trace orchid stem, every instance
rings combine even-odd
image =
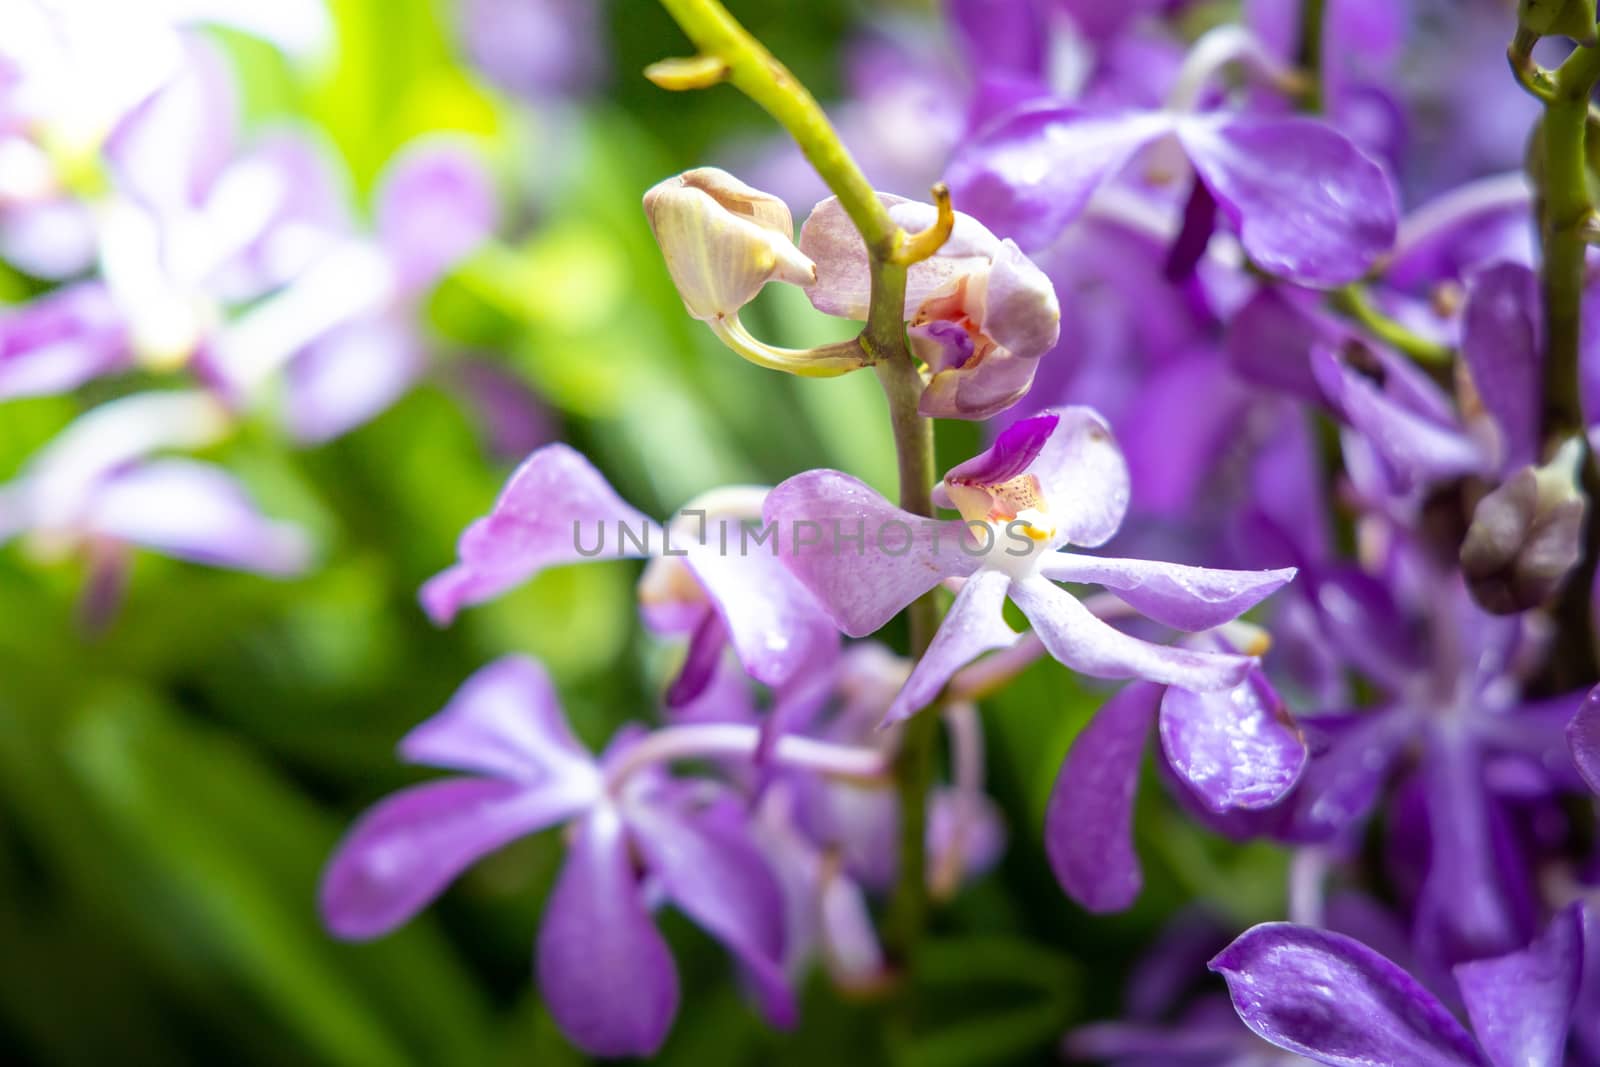
[[[698,63],[675,66],[678,71],[698,69],[702,75],[685,80],[690,88],[724,78],[770,114],[787,131],[834,194],[863,239],[870,263],[871,291],[867,320],[858,342],[876,369],[887,402],[897,451],[900,507],[918,516],[932,517],[931,488],[935,478],[932,422],[918,411],[925,384],[909,349],[905,331],[905,298],[908,267],[937,253],[955,220],[945,191],[935,191],[940,215],[931,231],[910,237],[896,224],[814,98],[797,79],[716,0],[660,0],[700,53]],[[885,921],[884,940],[892,959],[904,967],[926,924],[929,902],[925,876],[927,797],[932,781],[939,722],[937,709],[929,708],[906,724],[893,771],[900,804],[898,874]],[[919,659],[929,646],[939,621],[937,601],[932,591],[908,607],[911,657]]]
[[[1430,366],[1447,366],[1453,360],[1453,351],[1450,346],[1423,337],[1385,314],[1374,303],[1364,287],[1357,283],[1329,293],[1329,304],[1335,310],[1354,321],[1374,336],[1418,363]]]
[[[1543,180],[1538,203],[1542,246],[1541,287],[1545,332],[1542,428],[1547,442],[1586,437],[1580,401],[1580,336],[1588,238],[1596,213],[1589,187],[1586,146],[1591,94],[1600,78],[1600,47],[1578,46],[1547,79],[1551,93],[1537,96],[1542,100]],[[1573,677],[1591,678],[1597,658],[1589,592],[1600,550],[1600,522],[1588,518],[1582,565],[1569,577],[1558,605],[1557,645],[1552,657],[1555,686],[1570,686]],[[1584,467],[1584,487],[1592,508],[1600,487],[1600,474],[1592,461]],[[1519,46],[1521,35],[1513,44],[1513,55],[1532,46]]]

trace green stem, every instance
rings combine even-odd
[[[726,67],[726,79],[774,118],[790,134],[813,167],[837,197],[870,249],[891,255],[901,233],[851,155],[839,139],[819,104],[794,75],[736,21],[718,0],[661,0],[662,5],[703,55],[721,60]]]
[[[1303,110],[1313,113],[1323,110],[1323,76],[1324,33],[1326,10],[1326,0],[1302,0],[1298,65],[1307,75],[1307,82],[1302,99]]]
[[[1554,74],[1554,94],[1544,105],[1543,136],[1545,154],[1541,228],[1544,247],[1541,280],[1546,326],[1545,379],[1546,436],[1565,438],[1583,429],[1578,400],[1579,328],[1585,271],[1586,233],[1595,211],[1589,191],[1585,147],[1590,94],[1600,77],[1600,48],[1579,47]]]
[[[932,517],[931,487],[935,479],[932,422],[917,410],[925,384],[907,345],[904,304],[909,263],[935,254],[952,220],[946,191],[937,191],[941,220],[925,234],[910,238],[896,225],[816,102],[802,84],[728,13],[718,0],[660,0],[705,59],[721,62],[690,64],[698,73],[683,84],[699,84],[706,73],[720,74],[777,120],[789,133],[835,195],[865,241],[871,272],[871,296],[868,317],[858,342],[876,370],[887,401],[897,450],[900,506],[915,515]],[[893,771],[900,804],[899,871],[885,922],[885,943],[893,961],[906,965],[926,924],[929,902],[926,880],[926,808],[934,770],[939,714],[929,707],[905,726]],[[931,591],[908,608],[911,658],[923,656],[939,623],[937,601]]]
[[[1383,313],[1372,301],[1366,290],[1358,283],[1329,293],[1329,304],[1333,309],[1355,321],[1374,336],[1419,363],[1434,366],[1448,366],[1454,357],[1450,347],[1421,336]]]
[[[1541,285],[1545,330],[1542,428],[1547,441],[1560,441],[1576,435],[1583,440],[1584,420],[1579,397],[1579,363],[1582,299],[1586,276],[1586,249],[1595,214],[1588,177],[1586,140],[1593,89],[1600,78],[1600,48],[1579,46],[1548,79],[1551,92],[1545,97],[1542,130],[1544,153],[1540,211],[1542,248]],[[1594,519],[1593,504],[1600,492],[1600,474],[1592,460],[1584,466],[1584,487],[1590,501],[1583,564],[1569,577],[1557,608],[1556,646],[1551,650],[1551,684],[1568,687],[1574,678],[1591,679],[1597,662],[1589,592],[1600,549],[1600,523]]]

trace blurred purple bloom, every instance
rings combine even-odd
[[[596,558],[654,558],[639,591],[646,620],[663,632],[691,635],[686,669],[699,671],[678,696],[689,700],[709,682],[709,671],[721,649],[730,643],[751,675],[766,684],[780,687],[804,668],[832,657],[838,636],[819,609],[766,548],[744,544],[745,520],[756,517],[756,502],[731,515],[714,498],[698,509],[692,501],[667,530],[623,502],[590,462],[565,444],[552,444],[533,453],[511,477],[489,515],[468,526],[458,545],[459,562],[428,581],[421,591],[422,603],[435,622],[446,625],[462,607],[497,597],[547,567]]]
[[[221,567],[281,576],[299,573],[309,564],[311,546],[297,527],[263,518],[234,478],[211,464],[158,453],[203,447],[219,439],[228,426],[226,412],[212,399],[196,391],[133,394],[101,406],[78,419],[35,456],[17,479],[0,488],[0,542],[22,535],[30,549],[48,558],[86,551],[96,563],[115,564],[116,555],[106,550],[125,545],[141,546],[174,558]]]
[[[536,103],[592,89],[606,72],[606,55],[603,38],[603,5],[596,0],[463,0],[458,17],[462,40],[471,62],[499,87]]]
[[[1254,1032],[1276,1045],[1328,1065],[1405,1064],[1420,1067],[1562,1067],[1566,1040],[1582,974],[1584,909],[1574,904],[1558,914],[1543,934],[1523,949],[1457,966],[1453,973],[1474,1032],[1470,1035],[1437,998],[1393,962],[1349,936],[1286,923],[1263,924],[1250,929],[1209,964],[1225,978],[1238,1015]]]
[[[703,801],[662,774],[641,773],[616,781],[609,777],[631,746],[624,736],[597,761],[571,735],[549,680],[536,662],[508,656],[475,673],[441,712],[412,730],[399,749],[412,762],[468,773],[403,790],[377,805],[355,824],[326,869],[321,892],[321,911],[330,929],[344,938],[378,937],[410,919],[475,861],[517,838],[560,824],[574,823],[565,863],[550,896],[536,945],[539,989],[558,1024],[577,1045],[598,1056],[649,1055],[659,1048],[677,1011],[678,980],[669,950],[649,917],[654,899],[669,901],[728,948],[753,986],[766,1015],[781,1026],[792,1022],[796,1006],[780,967],[784,952],[784,913],[781,892],[738,805]]]
[[[944,578],[966,579],[930,648],[893,704],[886,720],[902,721],[932,701],[955,671],[985,652],[1013,646],[1018,638],[1000,611],[1008,597],[1018,603],[1049,654],[1075,670],[1101,678],[1140,678],[1204,691],[1237,686],[1253,662],[1249,657],[1155,645],[1127,635],[1101,621],[1055,581],[1101,584],[1140,613],[1175,629],[1205,630],[1231,620],[1292,579],[1293,571],[1233,572],[1057,552],[1069,544],[1096,547],[1114,535],[1128,506],[1128,471],[1101,417],[1086,408],[1061,408],[1019,422],[1003,433],[990,450],[950,470],[936,492],[936,502],[960,510],[963,520],[927,521],[894,507],[860,482],[836,471],[813,471],[791,478],[769,493],[763,515],[781,527],[783,561],[849,636],[871,634]],[[802,527],[817,531],[816,541],[801,536]]]
[[[913,352],[928,368],[929,381],[918,408],[924,416],[985,419],[1017,402],[1031,386],[1040,358],[1055,346],[1060,330],[1060,309],[1050,280],[1010,241],[1000,241],[973,218],[959,213],[951,236],[934,256],[910,267],[904,310]],[[835,197],[818,204],[801,229],[800,250],[816,264],[816,282],[806,292],[819,311],[865,321],[869,303],[870,279],[865,246]],[[894,221],[908,232],[918,232],[935,222],[933,206],[882,195]]]
[[[1396,197],[1383,170],[1333,128],[1313,119],[1226,113],[1127,112],[1106,115],[1046,102],[1026,106],[991,124],[960,148],[946,174],[958,205],[1025,248],[1045,247],[1082,213],[1095,191],[1153,146],[1177,145],[1195,171],[1195,194],[1214,200],[1217,212],[1238,232],[1246,253],[1265,270],[1299,284],[1327,289],[1360,278],[1394,242],[1397,224]],[[1208,219],[1196,236],[1203,238],[1211,231]]]

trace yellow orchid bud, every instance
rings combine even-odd
[[[732,317],[772,279],[806,287],[816,282],[815,265],[794,245],[792,217],[782,200],[751,187],[723,170],[707,167],[688,171],[653,186],[643,197],[644,208],[672,278],[691,316],[708,321]]]

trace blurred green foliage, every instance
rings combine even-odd
[[[320,538],[323,564],[308,578],[283,584],[140,557],[123,611],[107,634],[85,637],[73,617],[79,574],[0,552],[0,1044],[12,1064],[555,1065],[580,1062],[542,1013],[530,976],[531,941],[560,850],[550,835],[514,846],[475,869],[422,918],[376,944],[344,945],[324,935],[313,910],[318,871],[341,830],[364,805],[420,775],[393,760],[393,744],[479,665],[510,649],[547,661],[581,734],[598,743],[623,721],[650,715],[664,662],[634,620],[631,563],[556,570],[441,632],[429,626],[414,602],[419,583],[449,561],[458,530],[487,507],[507,472],[445,389],[426,385],[372,425],[323,448],[291,453],[259,426],[222,449],[271,512],[305,522]],[[493,357],[538,389],[570,440],[601,462],[625,496],[659,515],[720,482],[773,482],[808,466],[835,465],[891,491],[895,463],[872,376],[809,383],[767,373],[734,359],[682,311],[637,206],[642,190],[669,173],[710,160],[724,138],[766,130],[757,111],[730,90],[668,97],[633,73],[681,44],[668,19],[647,0],[613,0],[609,22],[614,68],[609,89],[582,103],[532,113],[494,95],[461,60],[449,8],[426,0],[334,0],[340,44],[330,67],[308,78],[263,45],[230,35],[251,122],[314,121],[366,190],[394,150],[419,133],[447,130],[479,138],[502,167],[512,222],[502,242],[457,270],[429,306],[442,360],[467,352]],[[663,1064],[899,1064],[946,1067],[1053,1061],[1060,1032],[1113,1010],[1130,954],[1188,897],[1203,896],[1241,921],[1280,910],[1246,888],[1278,885],[1276,855],[1231,849],[1177,822],[1155,788],[1145,791],[1140,830],[1149,891],[1134,913],[1092,922],[1059,894],[1039,844],[1044,802],[1061,756],[1097,700],[1046,663],[987,708],[993,787],[1009,818],[1013,845],[1000,868],[946,908],[904,1007],[844,1001],[816,982],[798,1034],[770,1034],[737,996],[724,957],[696,930],[668,915],[687,995]],[[838,88],[840,46],[863,11],[841,1],[746,3],[731,5],[825,98]],[[74,414],[75,400],[10,402],[0,420],[0,479]],[[805,344],[829,329],[795,293],[768,294],[753,324],[778,343]],[[940,445],[951,461],[972,450],[976,431],[958,426]]]

